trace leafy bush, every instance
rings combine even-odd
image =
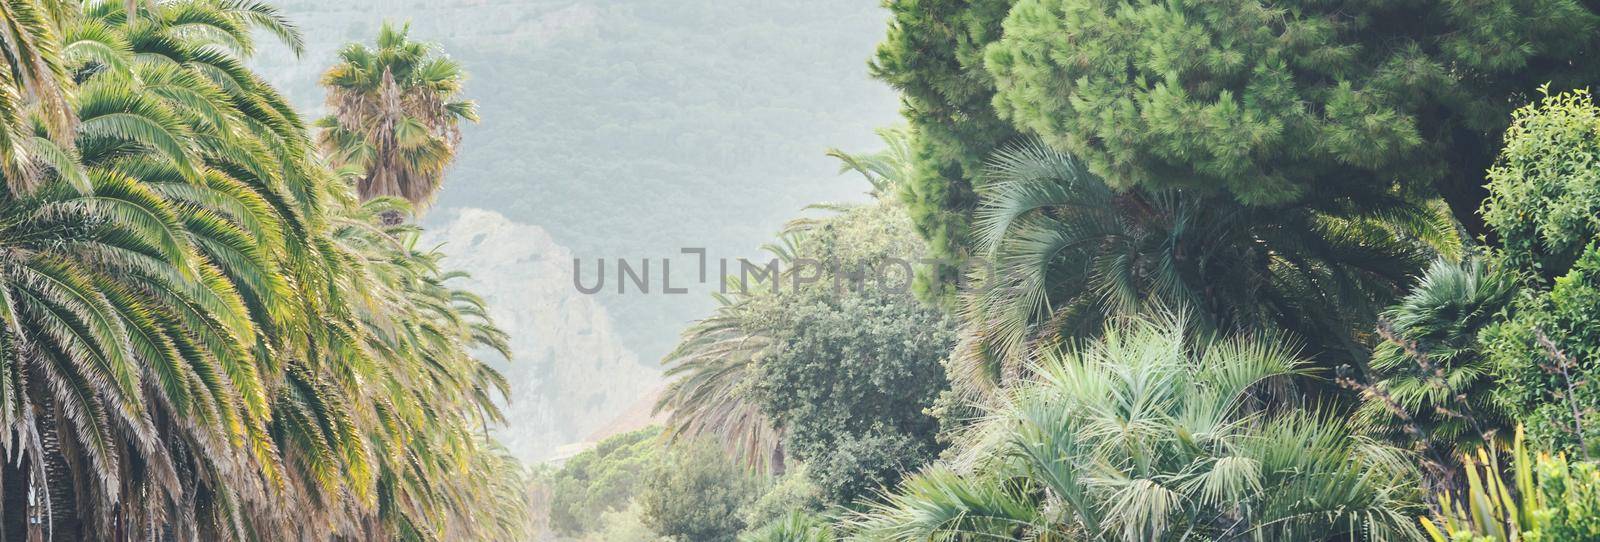
[[[809,473],[831,503],[848,503],[879,488],[897,483],[902,473],[918,468],[938,453],[938,420],[925,412],[948,386],[942,363],[955,339],[952,322],[935,309],[922,305],[904,288],[870,280],[858,289],[839,291],[832,282],[857,269],[877,269],[880,276],[893,271],[892,258],[914,261],[922,252],[901,209],[887,204],[854,209],[819,222],[797,235],[795,255],[839,268],[823,271],[821,282],[807,288],[780,293],[747,314],[751,328],[773,340],[773,347],[756,367],[751,397],[784,433],[787,453],[810,464]]]
[[[596,531],[605,526],[604,514],[625,510],[635,495],[643,491],[645,481],[661,462],[663,454],[659,428],[650,428],[607,438],[594,447],[571,458],[545,482],[551,495],[549,517],[551,527],[559,533],[574,536]]]
[[[1593,462],[1570,462],[1563,456],[1541,455],[1535,470],[1538,478],[1539,492],[1543,499],[1542,506],[1532,512],[1537,528],[1524,534],[1527,542],[1550,542],[1600,539],[1600,465]]]
[[[893,432],[871,432],[859,435],[842,434],[832,437],[828,451],[817,453],[809,470],[811,478],[820,489],[826,503],[850,504],[861,498],[872,496],[878,490],[895,486],[906,473],[914,472],[933,459],[935,451],[934,445],[922,439],[931,439],[931,433],[923,437]]]
[[[643,508],[645,523],[656,533],[682,541],[707,542],[731,541],[745,526],[741,510],[759,495],[761,480],[730,460],[717,445],[705,441],[683,441],[673,447],[668,457],[649,479],[645,489],[639,498]]]
[[[743,510],[745,525],[753,527],[760,527],[779,520],[792,513],[799,512],[811,513],[821,511],[826,505],[820,488],[811,479],[808,466],[803,463],[792,463],[786,472],[782,475],[757,499]]]
[[[1483,204],[1482,215],[1498,236],[1508,266],[1547,279],[1564,275],[1600,234],[1600,170],[1593,166],[1600,157],[1600,112],[1587,91],[1573,92],[1546,96],[1539,102],[1516,110],[1506,135],[1505,146],[1496,165],[1488,171],[1490,196]]]
[[[1510,319],[1485,331],[1484,340],[1500,375],[1497,399],[1512,408],[1537,443],[1559,449],[1593,453],[1600,440],[1600,394],[1600,369],[1594,362],[1600,358],[1600,280],[1600,247],[1591,247],[1549,291],[1532,293],[1518,300]]]

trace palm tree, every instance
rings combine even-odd
[[[661,362],[668,367],[664,375],[670,382],[655,406],[655,411],[669,413],[665,433],[670,440],[707,438],[720,442],[727,454],[758,470],[777,471],[783,468],[782,434],[749,396],[755,381],[755,366],[779,341],[761,331],[759,322],[773,300],[744,290],[730,277],[730,286],[737,294],[713,294],[719,305],[712,316],[696,322],[684,331],[677,347]],[[864,176],[878,205],[893,207],[896,188],[910,175],[909,132],[902,128],[878,130],[887,149],[873,154],[851,154],[832,148],[826,153],[840,161],[840,174],[853,172]],[[811,231],[843,223],[838,215],[825,218],[802,218],[787,222],[778,242],[763,247],[786,267],[795,260],[797,247]],[[819,204],[807,208],[847,213],[862,210],[858,205]],[[872,209],[865,212],[897,212]],[[911,239],[910,231],[901,239]]]
[[[483,425],[499,418],[492,397],[505,394],[505,380],[467,352],[475,346],[504,352],[505,337],[488,319],[480,299],[445,283],[457,276],[438,267],[439,255],[415,250],[412,229],[382,228],[376,213],[405,206],[381,199],[359,206],[347,183],[320,165],[300,120],[286,100],[245,66],[255,28],[275,33],[297,48],[299,35],[274,9],[251,1],[180,0],[142,3],[136,12],[117,2],[93,2],[53,17],[74,120],[65,143],[38,113],[26,126],[24,163],[36,176],[30,187],[0,193],[0,426],[7,431],[0,448],[11,459],[0,470],[0,499],[6,540],[58,535],[65,539],[519,539],[523,492],[515,463],[482,434]]]
[[[750,331],[741,315],[747,312],[743,305],[752,301],[719,295],[715,314],[694,324],[685,331],[679,345],[662,361],[668,368],[664,375],[670,382],[655,406],[655,411],[668,413],[665,435],[671,440],[707,438],[719,442],[729,455],[758,470],[775,471],[782,469],[781,434],[748,394],[755,381],[755,364],[773,343],[772,339]]]
[[[1307,366],[1290,349],[1269,337],[1239,336],[1196,345],[1187,342],[1184,325],[1175,321],[1123,320],[1106,328],[1100,339],[1076,349],[1045,352],[1029,378],[1005,390],[986,417],[960,436],[953,459],[909,480],[884,500],[848,522],[856,534],[871,540],[1157,541],[1162,540],[1413,540],[1420,536],[1415,516],[1423,510],[1416,475],[1404,453],[1353,432],[1337,418],[1273,401],[1264,388],[1289,385]]]
[[[60,51],[62,44],[57,32],[67,16],[61,8],[64,3],[53,0],[2,0],[0,4],[0,50],[7,62],[6,69],[0,70],[0,171],[6,178],[6,187],[14,193],[25,193],[40,184],[42,171],[35,163],[41,153],[50,153],[49,149],[39,149],[37,139],[42,131],[43,139],[64,147],[70,144],[74,120],[68,98],[71,82],[63,65]]]
[[[377,406],[373,425],[356,424],[373,444],[375,494],[390,496],[378,501],[377,532],[398,533],[401,539],[431,540],[478,539],[487,530],[520,526],[526,509],[521,479],[504,452],[482,438],[484,424],[505,421],[493,397],[507,395],[508,385],[503,376],[468,353],[472,349],[485,349],[509,358],[508,337],[490,321],[482,298],[448,284],[467,275],[440,269],[441,253],[416,250],[416,230],[406,225],[377,228],[378,216],[392,208],[375,199],[364,206],[364,220],[345,223],[334,236],[338,245],[361,264],[364,285],[350,285],[359,300],[354,315],[366,350],[374,353],[374,360],[355,360],[354,374],[337,384],[353,392],[355,402]],[[339,465],[338,453],[329,453],[328,464]],[[472,469],[461,469],[463,461],[474,463]],[[380,383],[362,389],[358,382]]]
[[[1328,365],[1365,358],[1365,346],[1353,338],[1356,330],[1370,329],[1372,314],[1396,293],[1432,250],[1425,240],[1450,247],[1455,233],[1446,216],[1427,206],[1379,196],[1359,206],[1328,203],[1329,210],[1246,208],[1211,196],[1183,191],[1116,190],[1083,170],[1075,160],[1043,145],[1031,144],[996,154],[975,220],[976,266],[971,271],[960,311],[967,326],[951,374],[960,391],[979,395],[1023,374],[1032,351],[1051,342],[1093,336],[1109,318],[1138,314],[1154,306],[1183,307],[1201,332],[1216,333],[1258,329],[1291,329]]]
[[[825,154],[840,161],[839,174],[852,172],[862,175],[872,188],[869,193],[875,200],[884,201],[898,196],[897,192],[913,175],[914,164],[911,147],[912,135],[908,127],[900,127],[876,129],[877,134],[887,147],[879,152],[869,154],[859,153],[853,154],[831,147]]]
[[[404,198],[420,211],[434,199],[446,168],[454,158],[461,137],[460,120],[477,121],[475,103],[458,99],[465,76],[458,63],[441,54],[435,44],[409,41],[409,23],[396,27],[386,22],[379,31],[375,49],[356,42],[348,45],[339,52],[340,62],[325,72],[321,83],[328,89],[327,103],[333,114],[318,121],[318,144],[336,167],[353,166],[364,172],[356,186],[362,199],[386,196]],[[395,223],[401,216],[390,213],[385,219]]]
[[[206,171],[203,143],[212,131],[185,123],[185,113],[154,88],[175,82],[154,68],[143,71],[148,88],[134,84],[127,39],[98,30],[94,12],[63,23],[63,57],[81,78],[73,85],[75,125],[69,147],[48,146],[51,126],[36,121],[32,137],[43,181],[31,194],[15,194],[6,202],[13,264],[0,287],[9,298],[4,356],[15,377],[7,406],[15,436],[33,438],[13,450],[25,461],[14,465],[4,491],[9,513],[46,519],[8,522],[8,528],[47,529],[69,538],[106,537],[146,518],[169,516],[184,504],[184,496],[205,494],[196,485],[206,472],[236,471],[261,459],[245,453],[247,433],[264,440],[258,406],[262,387],[251,345],[261,333],[249,315],[249,298],[228,278],[235,274],[270,275],[271,262],[258,249],[235,213],[209,202],[248,199],[252,194],[227,187],[227,175]],[[253,491],[247,481],[236,478],[237,487],[217,498]],[[258,226],[266,219],[261,214],[245,213]],[[202,512],[198,523],[216,519]],[[43,499],[25,499],[30,489]]]
[[[1384,340],[1374,351],[1370,365],[1371,386],[1361,386],[1364,402],[1355,417],[1396,441],[1410,443],[1433,457],[1440,474],[1451,472],[1456,452],[1510,437],[1515,424],[1510,414],[1490,396],[1495,383],[1493,362],[1482,352],[1478,339],[1479,332],[1495,323],[1518,291],[1515,278],[1478,256],[1458,262],[1438,259],[1400,302],[1383,313],[1379,331]]]

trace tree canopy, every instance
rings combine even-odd
[[[1241,0],[1190,2],[1083,0],[1021,0],[1007,15],[1000,40],[986,50],[984,63],[997,85],[995,106],[1002,118],[1085,161],[1089,169],[1117,187],[1183,187],[1221,191],[1248,205],[1321,207],[1390,193],[1443,198],[1472,235],[1486,233],[1476,210],[1487,194],[1481,186],[1511,112],[1532,97],[1540,84],[1563,90],[1588,86],[1600,75],[1598,17],[1591,5],[1575,0],[1524,2],[1428,2],[1284,3]]]
[[[919,269],[918,291],[926,297],[949,299],[966,254],[970,231],[969,215],[977,203],[975,188],[981,184],[981,172],[990,153],[1017,136],[1017,129],[999,118],[990,104],[994,96],[994,83],[983,68],[983,47],[999,38],[999,25],[1014,0],[924,0],[912,2],[889,2],[885,4],[892,14],[887,33],[871,65],[873,74],[901,92],[904,117],[912,130],[911,151],[912,174],[901,186],[901,196],[918,232],[929,242],[929,255],[940,262]]]

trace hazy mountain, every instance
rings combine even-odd
[[[646,392],[658,378],[657,372],[639,365],[633,353],[620,345],[608,313],[593,297],[575,293],[565,274],[572,254],[537,226],[513,223],[496,212],[475,209],[449,210],[441,226],[429,229],[422,242],[447,246],[452,267],[471,270],[474,276],[462,284],[485,298],[495,322],[512,332],[511,346],[517,359],[508,364],[497,364],[514,386],[515,398],[505,409],[511,427],[499,433],[503,444],[525,460],[543,459],[562,444],[584,440],[595,428],[603,427]]]
[[[557,306],[577,298],[537,299],[528,296],[571,294],[571,257],[583,257],[588,280],[596,258],[608,259],[606,291],[586,298],[611,319],[613,332],[559,345],[531,345],[563,352],[560,358],[519,350],[518,361],[555,374],[589,363],[614,371],[584,383],[556,378],[517,383],[515,408],[547,409],[515,419],[517,438],[577,438],[604,425],[568,411],[598,400],[594,412],[621,414],[633,401],[619,395],[593,400],[588,388],[649,378],[686,323],[707,313],[712,304],[704,285],[685,295],[661,295],[659,258],[678,256],[680,247],[706,247],[715,283],[715,259],[751,255],[807,203],[863,198],[860,179],[835,176],[836,164],[822,154],[829,147],[868,151],[878,146],[872,128],[896,122],[894,93],[868,77],[866,64],[886,18],[876,0],[716,0],[346,1],[277,1],[306,32],[309,50],[298,60],[280,47],[269,48],[255,63],[307,111],[321,110],[322,93],[315,80],[346,40],[370,40],[385,17],[411,21],[414,39],[440,42],[471,74],[466,94],[479,102],[483,123],[467,127],[463,150],[427,225],[445,230],[436,239],[460,239],[449,209],[467,207],[494,211],[507,220],[494,231],[521,231],[528,224],[548,232],[550,244],[517,245],[519,250],[569,249],[554,281],[513,296],[530,270],[517,258],[484,257],[476,252],[502,248],[449,242],[450,265],[476,273],[500,311]],[[652,294],[615,293],[615,258],[652,258]],[[520,341],[563,340],[551,333],[570,331],[521,316],[501,323]],[[693,259],[678,258],[673,267],[675,287],[694,277]],[[618,359],[638,360],[632,367],[613,363]],[[558,442],[529,447],[548,451]]]

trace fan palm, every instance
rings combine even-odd
[[[987,416],[962,435],[953,459],[905,482],[900,489],[849,522],[858,535],[871,540],[1092,540],[1137,542],[1165,540],[1415,540],[1419,535],[1415,517],[1422,507],[1415,474],[1404,453],[1353,432],[1338,419],[1273,402],[1264,387],[1286,385],[1307,366],[1279,342],[1245,335],[1191,347],[1180,323],[1132,320],[1109,325],[1100,339],[1073,350],[1044,353],[1028,379],[1008,388]]]
[[[766,525],[747,531],[739,536],[739,542],[834,542],[837,538],[834,533],[834,529],[827,519],[803,512],[794,511]]]
[[[409,40],[409,23],[398,27],[385,23],[379,32],[374,49],[355,42],[339,51],[340,62],[325,72],[321,83],[328,89],[327,103],[333,114],[318,121],[318,144],[336,167],[355,166],[364,172],[356,186],[362,199],[386,196],[404,198],[419,210],[433,200],[461,139],[460,120],[477,121],[475,103],[458,99],[465,76],[458,63],[439,53],[433,44]],[[394,222],[400,217],[391,213],[385,219]]]
[[[1138,314],[1152,305],[1187,308],[1199,330],[1213,333],[1255,329],[1288,329],[1301,336],[1316,356],[1341,362],[1364,357],[1364,347],[1353,338],[1355,330],[1370,329],[1371,316],[1422,263],[1431,250],[1424,241],[1453,242],[1454,231],[1447,218],[1429,206],[1375,197],[1354,212],[1333,201],[1325,211],[1244,207],[1210,196],[1182,191],[1115,190],[1082,169],[1074,159],[1036,143],[996,154],[976,217],[977,266],[970,274],[961,312],[967,327],[951,373],[960,391],[979,394],[1006,380],[1018,378],[1038,344],[1093,335],[1109,317]]]
[[[1479,348],[1478,333],[1495,322],[1517,292],[1515,278],[1477,257],[1458,262],[1436,261],[1401,301],[1383,313],[1380,331],[1385,340],[1375,349],[1370,365],[1372,385],[1363,388],[1364,401],[1357,417],[1400,442],[1410,442],[1441,458],[1453,457],[1458,449],[1468,449],[1496,436],[1501,440],[1509,438],[1514,423],[1509,413],[1491,399],[1495,366]],[[1445,467],[1454,461],[1441,461]]]

